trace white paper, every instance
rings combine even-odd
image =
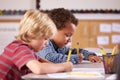
[[[119,32],[120,34],[120,24],[116,23],[113,23],[112,26],[112,31],[115,32]]]
[[[111,32],[111,25],[109,24],[100,24],[100,30],[99,28],[100,32],[104,32],[109,33]]]
[[[97,78],[102,79],[104,79],[104,77],[101,73],[97,72],[93,72],[79,71],[74,71],[70,72],[60,73],[46,74],[51,78],[57,78],[57,79],[61,78],[65,79],[66,78],[70,79],[69,78],[73,79],[77,79],[75,78],[80,79],[99,79]]]
[[[116,76],[117,78],[116,74],[112,74],[114,75],[111,75],[104,80],[116,80]]]
[[[105,77],[101,74],[104,74],[104,68],[72,68],[74,69],[70,72],[60,73],[46,74],[51,78],[73,78],[86,79],[95,79],[100,78],[98,79],[103,78]]]
[[[73,71],[77,71],[90,72],[96,72],[103,73],[104,75],[105,71],[104,73],[104,68],[73,68],[72,72]]]
[[[108,45],[109,43],[109,37],[107,36],[98,36],[97,39],[97,44],[100,45]]]
[[[46,74],[51,78],[69,78],[71,76],[66,74],[68,73],[54,73],[52,74]]]
[[[113,44],[120,43],[120,35],[112,35],[112,42]]]
[[[15,23],[11,22],[9,23],[0,23],[0,54],[2,54],[4,47],[8,45],[6,44],[8,44],[14,39],[15,39],[16,34],[17,36],[19,25],[19,23],[17,23],[13,22]]]

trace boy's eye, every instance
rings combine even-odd
[[[66,37],[71,37],[73,35],[69,34],[66,34]]]
[[[48,40],[50,38],[44,38],[44,40]]]

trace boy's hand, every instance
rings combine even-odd
[[[78,56],[80,60],[78,63],[80,64],[82,61],[84,57],[82,53],[81,53],[79,54],[78,55]]]
[[[63,63],[65,67],[65,70],[63,71],[68,71],[66,72],[71,71],[72,71],[73,67],[73,63],[71,62],[65,62]]]
[[[89,61],[94,62],[102,62],[102,59],[100,57],[93,55],[89,55],[88,58]]]

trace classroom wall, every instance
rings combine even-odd
[[[16,34],[17,35],[19,27],[19,21],[14,20],[16,21],[1,21],[0,19],[0,53],[1,55],[3,51],[5,46],[7,46],[7,44],[8,44],[15,39]]]
[[[106,48],[111,48],[116,44],[112,44],[112,36],[117,34],[118,35],[117,38],[119,41],[120,32],[114,32],[112,31],[108,33],[104,32],[100,32],[100,24],[107,24],[111,26],[113,23],[120,24],[120,14],[103,14],[99,13],[95,14],[83,14],[75,13],[77,14],[73,14],[79,19],[79,24],[78,24],[76,33],[73,36],[72,46],[75,47],[76,47],[76,42],[79,41],[80,43],[80,48],[91,47],[97,47],[99,46],[97,40],[97,36],[108,36],[109,41],[109,45],[101,45],[104,46]],[[75,0],[41,0],[40,5],[40,9],[50,9],[60,7],[64,7],[68,9],[115,9],[120,10],[120,5],[119,7],[120,0]],[[17,33],[17,31],[19,27],[19,22],[23,15],[7,15],[1,16],[0,14],[0,36],[4,36],[0,38],[1,42],[0,43],[0,55],[6,44],[7,44],[14,39],[14,37]],[[36,4],[35,1],[37,0],[0,0],[0,10],[18,10],[22,10],[35,9]],[[93,27],[93,31],[92,29]],[[118,40],[117,42],[119,42]]]
[[[8,10],[22,10],[35,9],[36,2],[35,4],[35,1],[37,0],[0,0],[0,10],[5,10],[3,9]]]
[[[54,8],[63,7],[69,9],[120,9],[120,5],[119,7],[120,3],[120,0],[41,0],[40,6],[41,4],[41,9],[50,9]]]
[[[79,47],[82,48],[90,47],[93,48],[99,48],[101,46],[105,48],[113,48],[115,45],[120,43],[120,20],[79,20],[79,21],[76,32],[75,33],[73,36],[72,41],[72,45],[73,47],[77,47],[77,43],[79,42]]]
[[[115,9],[120,10],[120,5],[119,7],[120,0],[75,0],[77,1],[71,0],[40,0],[40,9],[51,9],[55,8],[62,7],[69,9],[84,9],[82,10],[89,9],[94,9],[92,10],[99,9]],[[31,9],[35,9],[36,4],[36,0],[0,0],[0,10],[6,9],[10,10],[8,9],[15,10],[13,9],[18,10],[20,9],[23,10],[28,9],[26,10]]]

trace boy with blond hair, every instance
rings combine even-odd
[[[15,40],[9,44],[5,47],[3,52],[0,56],[0,80],[20,80],[22,75],[24,75],[30,72],[37,74],[55,73],[56,72],[70,71],[72,70],[73,64],[70,62],[68,62],[57,64],[50,63],[41,59],[41,58],[36,56],[35,53],[44,48],[47,44],[47,40],[56,33],[56,29],[55,25],[49,17],[45,14],[40,12],[41,11],[35,10],[28,10],[25,14],[23,18],[20,23],[20,26],[18,35],[16,36],[16,40]],[[49,65],[49,69],[48,67]]]

